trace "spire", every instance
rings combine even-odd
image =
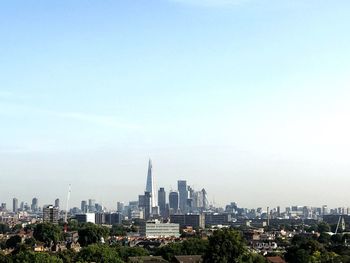
[[[152,171],[152,163],[151,159],[149,159],[148,168],[147,178],[146,187],[146,191],[150,193],[151,195],[151,206],[153,207],[157,206],[157,203],[156,192],[154,179]]]

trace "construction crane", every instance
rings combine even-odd
[[[71,191],[71,184],[69,184],[68,192],[67,194],[66,207],[64,219],[64,223],[66,224],[68,223],[67,218],[69,206],[69,202]]]

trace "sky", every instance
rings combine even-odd
[[[168,190],[177,188],[177,180],[184,179],[196,189],[206,188],[210,204],[223,206],[234,201],[243,207],[306,205],[350,206],[348,187],[350,183],[350,88],[350,29],[349,1],[286,0],[172,0],[82,1],[6,0],[0,3],[0,176],[2,184],[0,199],[11,207],[13,197],[29,203],[35,195],[41,205],[52,203],[58,197],[65,203],[69,183],[72,188],[70,206],[80,206],[80,201],[91,198],[114,210],[118,201],[135,200],[145,189],[148,159],[152,159],[156,185]]]

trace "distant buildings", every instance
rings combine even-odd
[[[32,200],[31,208],[32,212],[37,212],[38,210],[38,200],[35,196]]]
[[[158,192],[158,200],[159,214],[164,218],[165,218],[167,213],[166,212],[166,193],[163,187],[161,187]]]
[[[52,205],[46,205],[48,206],[44,206],[43,211],[43,222],[46,222],[54,224],[58,224],[59,212],[59,208]]]
[[[179,207],[179,193],[177,191],[173,191],[169,193],[169,214],[174,214],[178,213]]]
[[[95,223],[95,213],[87,213],[83,214],[77,214],[75,215],[75,219],[80,223],[85,223],[89,222],[91,223]]]
[[[187,201],[188,197],[187,182],[184,180],[178,180],[178,184],[179,202],[179,206],[180,210],[182,213],[186,213],[187,211]]]
[[[170,215],[170,221],[171,223],[175,223],[180,225],[180,227],[184,227],[203,228],[204,230],[205,226],[205,216],[202,214],[179,214],[177,215]]]
[[[12,210],[15,214],[18,210],[18,199],[17,198],[13,198],[13,208]]]
[[[60,201],[58,197],[56,200],[55,198],[55,206],[59,208],[60,208]]]

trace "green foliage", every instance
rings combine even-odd
[[[17,232],[23,228],[22,225],[23,224],[17,224],[12,228],[12,232]]]
[[[4,234],[9,232],[9,230],[10,230],[8,225],[3,223],[0,223],[0,234]]]
[[[31,237],[32,238],[29,238],[25,239],[24,243],[29,247],[31,247],[35,245],[36,244],[36,240],[35,239]]]
[[[53,255],[47,254],[49,253],[45,253],[39,252],[41,253],[35,253],[31,251],[21,251],[13,257],[13,263],[31,263],[35,262],[36,263],[63,263],[63,261],[57,257]]]
[[[100,243],[102,236],[105,240],[108,236],[109,234],[109,228],[103,226],[97,225],[90,223],[86,223],[78,230],[79,238],[79,242],[81,246],[87,246],[91,244]]]
[[[244,242],[240,233],[232,229],[224,229],[222,230],[218,230],[214,232],[212,236],[209,237],[209,245],[204,257],[204,262],[213,263],[221,263],[236,262],[240,262],[244,254],[247,253]]]
[[[205,251],[207,250],[208,246],[209,245],[208,240],[205,240],[197,238],[191,238],[179,243],[171,243],[165,246],[163,246],[157,249],[155,253],[156,255],[161,256],[165,259],[170,261],[174,259],[174,256],[179,255],[204,255]]]
[[[61,240],[63,239],[63,233],[60,227],[56,225],[48,223],[42,223],[36,225],[33,235],[36,240],[50,244],[51,242],[56,243]]]
[[[247,253],[243,255],[242,256],[239,262],[246,263],[267,263],[267,260],[261,255],[253,253]]]
[[[138,247],[132,247],[120,246],[116,248],[118,253],[122,259],[123,260],[126,262],[127,262],[129,257],[142,256],[148,256],[149,254],[149,253],[146,249]]]
[[[101,263],[99,262],[117,263],[121,263],[123,262],[120,258],[118,253],[117,250],[106,245],[98,244],[94,244],[83,248],[81,250],[78,254],[76,258],[76,261],[85,262],[94,262]]]
[[[65,263],[71,263],[75,262],[76,253],[72,250],[69,249],[61,251],[56,255]]]
[[[110,230],[110,236],[126,236],[127,234],[127,232],[123,226],[124,225],[119,224],[115,224],[115,226],[114,224]]]
[[[6,256],[1,253],[0,254],[0,263],[12,263],[12,258],[8,256]]]
[[[22,240],[20,236],[16,235],[12,236],[6,241],[6,248],[16,248],[18,244],[20,244]]]
[[[318,243],[319,242],[326,245],[330,243],[331,241],[331,236],[328,234],[324,232],[322,233],[321,233],[318,239]]]
[[[330,228],[329,224],[328,224],[325,222],[321,222],[316,226],[318,226],[317,229],[319,233],[328,232],[330,232],[331,228]]]

